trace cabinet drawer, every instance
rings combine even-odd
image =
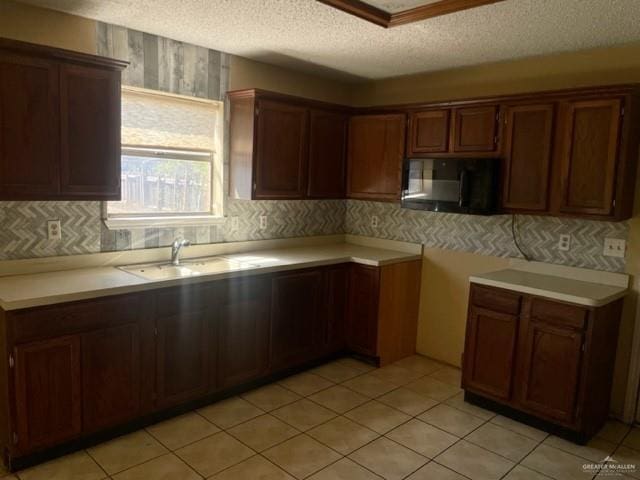
[[[172,317],[187,312],[197,312],[206,310],[211,298],[214,289],[213,284],[208,284],[204,285],[193,285],[185,287],[177,287],[163,290],[158,293],[156,297],[156,312],[159,317]]]
[[[36,339],[76,333],[119,324],[136,323],[139,319],[142,307],[142,295],[126,295],[88,300],[84,301],[36,308],[14,312],[9,312],[8,317],[13,323],[14,335],[14,343],[20,343]]]
[[[521,296],[515,293],[511,293],[503,290],[486,287],[471,285],[471,300],[473,305],[495,311],[506,313],[513,315],[518,315],[520,311]]]
[[[588,314],[588,310],[582,307],[555,302],[533,297],[531,307],[531,317],[534,319],[557,325],[566,326],[578,329],[582,329],[586,326],[586,322]]]

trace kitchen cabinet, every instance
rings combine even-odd
[[[203,396],[209,389],[211,355],[215,355],[212,328],[212,314],[208,300],[212,292],[207,287],[194,286],[188,289],[178,287],[159,294],[156,299],[157,357],[157,406],[161,408]]]
[[[453,113],[454,120],[453,123],[452,146],[451,150],[455,153],[470,152],[497,152],[498,148],[498,144],[497,129],[499,118],[497,105],[484,105],[475,107],[468,107],[454,108]]]
[[[120,76],[127,63],[115,60],[4,39],[0,39],[0,138],[4,139],[0,147],[0,198],[4,200],[120,200]]]
[[[324,320],[322,337],[324,341],[323,350],[330,351],[338,351],[346,349],[346,330],[350,267],[346,264],[329,267],[325,270],[324,279],[323,297],[321,307],[321,314]]]
[[[24,452],[49,446],[74,438],[82,432],[82,414],[80,346],[80,336],[71,335],[16,346],[13,358],[15,373],[15,407],[16,411],[15,428],[12,440],[18,450]]]
[[[402,114],[381,114],[379,115],[359,115],[351,117],[349,125],[348,154],[348,173],[347,194],[348,198],[388,201],[395,201],[400,198],[402,163],[404,155],[405,131],[406,116]]]
[[[564,213],[603,215],[610,215],[614,207],[615,182],[616,168],[618,162],[620,125],[622,117],[622,104],[619,98],[612,99],[572,100],[563,105],[564,109],[562,132],[561,175],[561,195],[560,211]]]
[[[421,156],[421,154],[442,153],[446,153],[449,148],[450,117],[452,113],[447,109],[437,109],[410,113],[409,118],[409,143],[407,148],[409,157]]]
[[[74,448],[141,425],[253,387],[268,378],[275,378],[347,351],[365,354],[382,366],[415,353],[421,263],[420,259],[378,267],[348,263],[270,273],[248,274],[236,278],[206,281],[140,292],[25,309],[0,312],[0,367],[10,373],[0,380],[0,439],[11,468],[21,468],[60,447]]]
[[[349,285],[348,338],[348,345],[351,350],[366,355],[375,356],[377,352],[378,324],[379,268],[357,265],[353,265],[350,270]]]
[[[271,351],[270,366],[272,370],[277,370],[297,363],[301,363],[317,355],[319,335],[321,332],[319,312],[320,306],[320,294],[322,286],[322,271],[317,269],[275,275],[272,282],[271,319]]]
[[[343,198],[345,194],[346,178],[346,153],[348,122],[348,117],[345,113],[314,109],[310,113],[308,169],[308,184],[307,197],[312,198]]]
[[[244,90],[229,93],[230,105],[230,195],[239,199],[263,199],[344,198],[346,135],[346,108],[339,106],[258,90]]]
[[[130,323],[84,333],[81,337],[82,393],[83,431],[93,431],[121,423],[139,415],[141,404],[140,394],[141,382],[140,332],[137,323]]]
[[[519,419],[541,426],[583,444],[599,430],[607,419],[617,338],[623,300],[617,300],[601,307],[588,307],[490,287],[472,284],[471,288],[463,364],[463,386],[468,400],[508,415],[517,414]]]
[[[549,196],[553,132],[555,107],[552,103],[507,106],[505,113],[504,138],[502,206],[506,211],[543,212],[549,208]]]
[[[239,385],[264,375],[268,371],[269,361],[270,314],[270,278],[247,278],[226,281],[216,289],[217,307],[216,305],[218,328],[218,358],[217,363],[218,385],[221,389]]]

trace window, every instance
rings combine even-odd
[[[223,106],[221,102],[197,99],[142,89],[125,87],[122,91],[122,133],[121,181],[122,199],[116,202],[106,202],[107,225],[116,228],[155,225],[213,223],[222,216],[222,163],[221,146]]]

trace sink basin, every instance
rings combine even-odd
[[[248,268],[251,266],[220,257],[181,261],[180,265],[176,266],[169,263],[156,263],[131,265],[119,267],[122,270],[148,280],[166,280],[227,272]]]

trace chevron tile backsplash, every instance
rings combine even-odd
[[[511,227],[512,217],[508,215],[486,216],[477,216],[419,211],[400,208],[398,204],[365,201],[347,200],[345,227],[347,233],[418,243],[428,246],[502,257],[521,257],[513,241]],[[628,222],[608,222],[554,217],[517,215],[516,228],[521,248],[533,260],[616,272],[623,271],[625,266],[624,259],[602,256],[604,237],[627,239],[628,234]],[[565,252],[557,249],[559,234],[570,234],[572,238],[571,249]],[[380,220],[377,227],[371,227],[371,218],[374,214]]]

